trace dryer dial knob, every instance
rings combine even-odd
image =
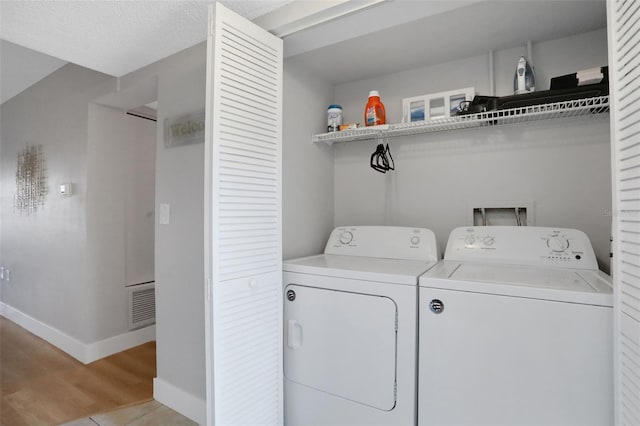
[[[465,245],[470,246],[474,244],[475,242],[476,241],[474,236],[473,235],[469,235],[465,238],[464,243],[465,241]]]
[[[339,239],[340,243],[345,244],[349,244],[353,239],[353,235],[352,233],[348,231],[345,231],[340,234]]]
[[[569,246],[569,242],[565,237],[559,236],[554,236],[547,239],[547,246],[554,252],[564,252]]]
[[[420,242],[420,237],[418,236],[414,236],[410,239],[410,243],[413,245],[418,245]]]
[[[490,236],[485,236],[482,241],[483,241],[483,244],[487,246],[491,246],[493,245],[495,241],[494,237]]]

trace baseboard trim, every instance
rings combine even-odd
[[[94,343],[86,344],[41,321],[34,318],[0,301],[0,315],[14,322],[35,335],[50,343],[81,362],[87,364],[96,360],[150,341],[155,340],[155,325],[108,338]]]
[[[105,357],[134,347],[156,339],[156,325],[151,325],[140,329],[128,332],[86,345],[85,359],[85,363],[89,363]]]
[[[78,340],[45,323],[38,320],[0,301],[0,314],[10,320],[37,336],[60,349],[81,362],[85,363],[86,349],[86,345]]]
[[[154,399],[194,421],[201,425],[206,425],[206,401],[199,398],[161,379],[156,377],[153,382]]]

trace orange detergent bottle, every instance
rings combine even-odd
[[[369,96],[368,101],[365,108],[364,114],[364,118],[365,126],[372,126],[384,124],[386,123],[385,112],[385,108],[380,99],[378,91],[369,91]]]

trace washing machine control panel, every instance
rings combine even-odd
[[[578,269],[598,269],[597,263],[593,249],[588,237],[583,232],[574,229],[524,226],[518,227],[498,226],[458,227],[451,232],[444,257],[445,260],[474,261],[530,265],[560,267]]]
[[[383,226],[349,226],[335,228],[329,237],[324,254],[347,255],[382,258],[433,261],[439,260],[437,246],[434,233],[430,229],[419,228]]]
[[[353,240],[353,234],[351,231],[345,230],[341,232],[339,236],[339,240],[340,244],[345,245],[350,244]]]

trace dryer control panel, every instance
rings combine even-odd
[[[435,235],[431,230],[423,228],[384,226],[346,226],[333,229],[325,248],[325,254],[358,256],[379,258],[413,260],[435,261],[439,260]]]
[[[511,264],[594,270],[598,269],[597,262],[590,240],[583,232],[575,229],[521,226],[474,226],[456,228],[450,234],[444,258],[445,260],[468,261],[476,261]]]

